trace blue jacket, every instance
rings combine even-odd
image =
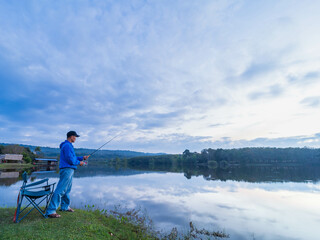
[[[66,140],[60,144],[60,160],[59,167],[60,169],[65,168],[70,168],[77,169],[77,167],[83,159],[83,157],[76,157],[72,143],[70,143],[70,142]]]

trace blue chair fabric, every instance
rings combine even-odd
[[[24,219],[29,213],[35,209],[45,218],[47,218],[46,213],[47,208],[53,195],[54,189],[56,183],[48,184],[48,178],[35,182],[27,184],[28,176],[26,172],[22,173],[23,180],[23,184],[20,190],[17,201],[17,207],[15,212],[13,222],[18,223]],[[31,204],[31,208],[25,215],[21,216],[22,214]],[[23,199],[27,200],[28,205],[22,207]],[[44,208],[39,205],[45,200],[46,200]]]

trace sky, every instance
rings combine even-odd
[[[78,147],[97,148],[115,135],[121,134],[104,148],[150,152],[181,153],[186,149],[199,152],[205,148],[276,147],[320,147],[320,14],[320,1],[281,0],[257,1],[248,0],[154,1],[71,1],[16,1],[0,1],[0,142],[56,147],[64,140],[69,129],[77,131],[81,136],[73,146]]]

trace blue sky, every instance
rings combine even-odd
[[[226,148],[260,146],[291,147],[320,147],[320,141],[320,30],[320,1],[248,1],[185,1],[0,1],[0,142],[57,147],[69,130],[76,130],[81,135],[74,147],[98,147],[117,134],[122,134],[105,149],[125,149],[148,152],[180,153],[187,148],[194,152],[206,148]]]

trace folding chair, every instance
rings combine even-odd
[[[35,182],[28,184],[27,183],[27,179],[28,177],[26,172],[25,171],[22,175],[23,179],[23,184],[20,190],[17,201],[17,207],[14,215],[13,222],[18,223],[24,218],[32,211],[36,208],[40,214],[45,218],[47,218],[46,213],[46,211],[52,197],[54,190],[55,183],[51,184],[48,184],[48,178]],[[34,207],[28,211],[25,215],[19,218],[22,212],[26,210],[31,204]],[[29,202],[27,206],[26,206],[21,210],[22,203],[24,198]],[[46,200],[46,204],[44,209],[41,208],[40,205],[44,200]]]

